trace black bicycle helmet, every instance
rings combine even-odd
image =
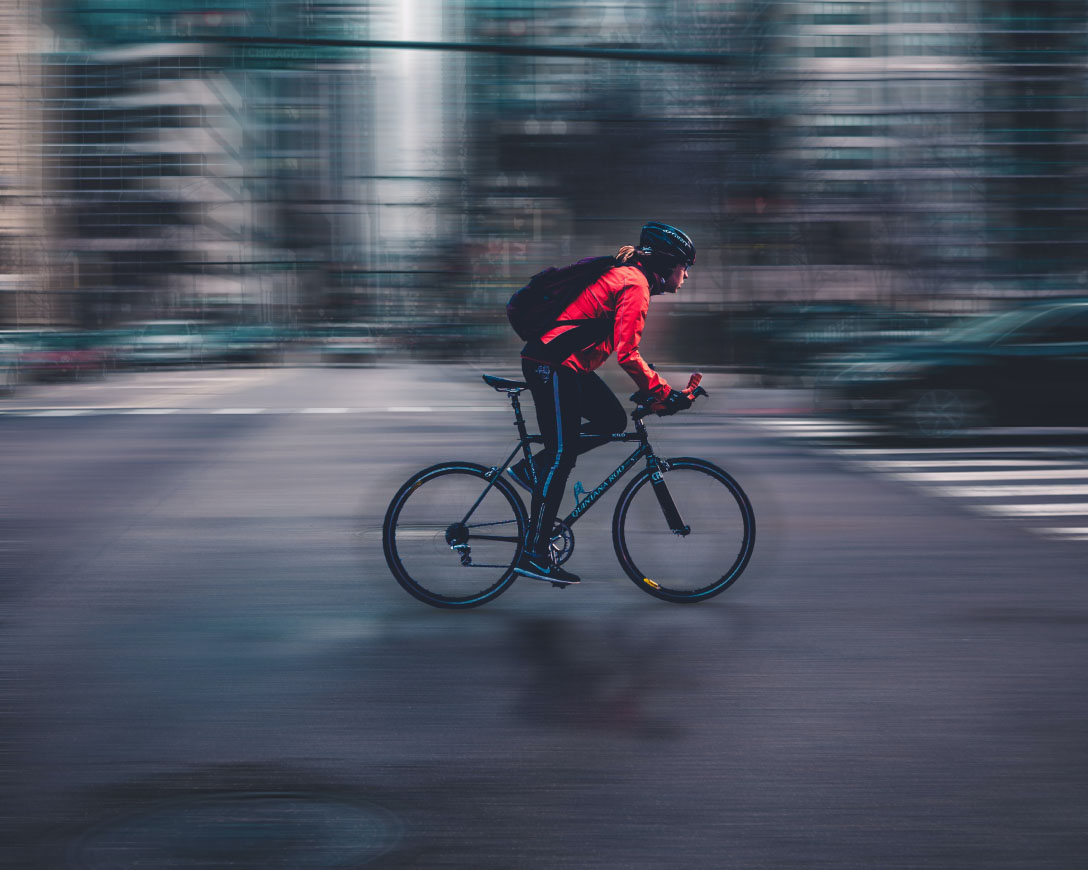
[[[694,264],[696,256],[695,246],[689,236],[675,227],[659,222],[650,222],[642,227],[639,243],[640,252],[646,256],[650,266],[662,266],[664,271],[670,271],[677,265],[683,264],[689,266]]]

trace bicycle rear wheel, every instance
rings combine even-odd
[[[668,492],[655,492],[654,475],[648,468],[638,475],[621,494],[613,519],[613,540],[617,556],[626,574],[641,590],[664,600],[681,603],[700,602],[725,590],[740,576],[751,558],[755,539],[755,518],[750,502],[740,486],[727,472],[711,463],[692,458],[669,459],[659,481]],[[665,504],[676,509],[670,520]]]
[[[489,469],[475,463],[455,462],[436,465],[418,472],[399,489],[389,505],[383,525],[383,547],[388,566],[401,586],[416,598],[435,607],[461,609],[478,606],[499,596],[514,580],[513,566],[520,555],[527,522],[524,506],[510,484],[501,478],[488,480]]]

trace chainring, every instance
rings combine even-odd
[[[564,523],[557,521],[553,528],[552,535],[549,545],[549,551],[555,565],[561,565],[567,561],[573,553],[575,542],[572,530]]]

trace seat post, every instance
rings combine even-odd
[[[519,396],[521,390],[517,389],[510,389],[506,391],[510,399],[514,411],[515,419],[514,425],[517,427],[520,438],[524,442],[528,437],[528,433],[524,417],[522,413]]]

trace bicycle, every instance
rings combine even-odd
[[[637,444],[635,451],[589,493],[575,484],[576,507],[554,527],[550,551],[555,564],[565,563],[574,550],[573,525],[643,458],[645,466],[621,493],[613,515],[612,536],[616,555],[626,575],[645,593],[673,603],[701,602],[724,591],[736,581],[751,559],[755,538],[755,518],[748,496],[729,473],[708,461],[692,457],[661,458],[653,451],[644,421],[652,409],[633,395],[637,407],[631,412],[634,431],[613,434],[612,442]],[[510,399],[519,439],[503,463],[489,467],[473,462],[454,461],[435,464],[414,474],[394,495],[383,521],[383,551],[397,583],[416,598],[434,607],[462,609],[483,605],[508,590],[516,577],[513,568],[522,554],[528,518],[522,498],[504,474],[519,452],[532,463],[530,445],[543,443],[542,436],[528,433],[519,398],[527,383],[484,374],[483,381]],[[709,396],[702,387],[696,386],[691,396]]]

